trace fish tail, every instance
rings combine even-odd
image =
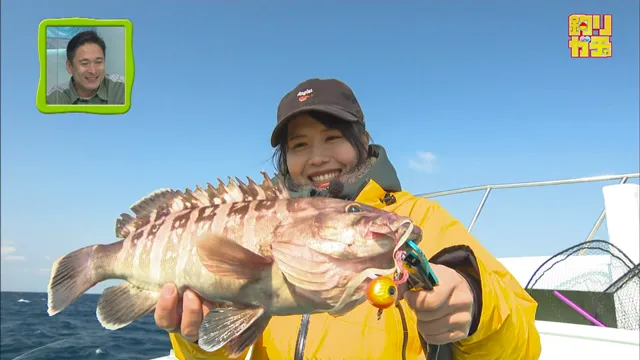
[[[105,258],[111,255],[122,247],[121,241],[110,245],[97,245],[85,247],[72,252],[56,260],[53,265],[48,286],[48,314],[52,316],[63,310],[84,293],[98,283],[106,279],[113,262]]]

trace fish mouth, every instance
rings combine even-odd
[[[412,225],[412,226],[407,223],[405,223],[401,228],[402,233],[399,234],[398,240],[401,239],[402,235],[408,230],[407,227],[411,227],[411,230],[406,240],[406,242],[411,241],[413,241],[416,245],[420,243],[422,239],[422,229],[416,225]]]
[[[412,225],[412,223],[409,219],[396,217],[395,214],[388,214],[390,215],[382,219],[382,221],[372,223],[367,229],[364,235],[364,239],[373,241],[382,244],[386,244],[385,240],[391,239],[395,247],[399,242],[402,238],[402,242],[410,241],[414,241],[416,244],[420,242],[422,237],[422,231],[418,226]],[[407,231],[410,231],[407,237]]]
[[[412,226],[406,222],[397,227],[395,232],[391,235],[387,232],[373,229],[369,229],[366,234],[366,239],[371,240],[378,244],[383,244],[384,250],[381,252],[365,258],[376,259],[383,257],[389,256],[393,258],[398,247],[409,241],[413,241],[416,245],[422,240],[422,230],[416,226]],[[410,232],[407,237],[407,231],[409,231],[409,227],[411,227]],[[402,244],[398,243],[403,240]]]
[[[404,246],[405,242],[412,241],[416,244],[419,244],[422,238],[422,230],[417,226],[413,225],[405,220],[401,220],[396,222],[389,227],[395,231],[390,235],[388,227],[386,231],[382,229],[371,228],[367,230],[365,239],[372,241],[381,246],[382,251],[364,258],[364,262],[371,267],[378,267],[382,264],[384,269],[389,269],[395,267],[395,256],[397,251]]]
[[[421,229],[416,226],[412,227],[407,221],[399,223],[398,227],[392,226],[396,230],[393,232],[389,232],[389,228],[385,229],[379,229],[371,228],[367,230],[364,239],[369,246],[365,248],[369,250],[368,254],[353,254],[357,264],[358,271],[362,271],[371,268],[377,268],[390,269],[395,266],[395,262],[394,258],[399,246],[401,247],[408,241],[412,241],[417,244],[421,241],[422,233]],[[411,232],[407,235],[408,230],[411,226]],[[402,244],[399,243],[402,239]]]

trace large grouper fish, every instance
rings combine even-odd
[[[96,284],[109,279],[124,279],[124,283],[104,289],[97,306],[97,318],[104,328],[113,330],[121,328],[154,311],[162,286],[167,283],[175,283],[180,293],[190,288],[204,298],[219,305],[207,314],[200,329],[198,344],[207,352],[222,348],[231,357],[237,356],[256,341],[273,316],[326,312],[335,316],[344,315],[365,300],[364,292],[369,281],[379,275],[390,276],[399,268],[393,257],[406,240],[421,241],[421,230],[407,218],[355,202],[326,197],[291,198],[282,181],[272,182],[263,171],[264,181],[260,186],[248,177],[248,184],[230,178],[226,185],[218,179],[219,185],[182,191],[163,189],[151,193],[130,207],[134,215],[122,214],[116,222],[116,236],[122,240],[110,244],[87,246],[59,258],[53,264],[48,289],[48,312],[51,317],[64,309]]]

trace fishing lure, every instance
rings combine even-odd
[[[366,299],[375,307],[378,308],[378,321],[381,317],[383,310],[388,308],[396,302],[398,295],[398,286],[407,283],[409,291],[430,290],[439,283],[437,277],[431,268],[427,259],[423,253],[413,241],[407,241],[404,248],[397,251],[394,257],[396,264],[396,269],[393,280],[387,276],[380,276],[370,281],[365,292]]]
[[[394,304],[398,296],[398,292],[396,284],[394,280],[386,276],[380,276],[369,283],[366,290],[365,295],[372,305],[382,310],[388,308]]]

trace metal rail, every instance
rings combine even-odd
[[[493,189],[506,189],[530,187],[550,186],[555,185],[563,185],[580,183],[597,182],[616,180],[620,180],[618,184],[623,184],[632,178],[640,178],[640,173],[628,173],[630,174],[595,176],[570,179],[530,182],[505,184],[485,185],[434,192],[416,195],[421,197],[430,198],[446,196],[479,191],[484,190],[484,194],[469,225],[467,230],[471,233],[479,217],[490,194]],[[605,210],[603,209],[585,240],[586,241],[592,240],[605,218]]]

